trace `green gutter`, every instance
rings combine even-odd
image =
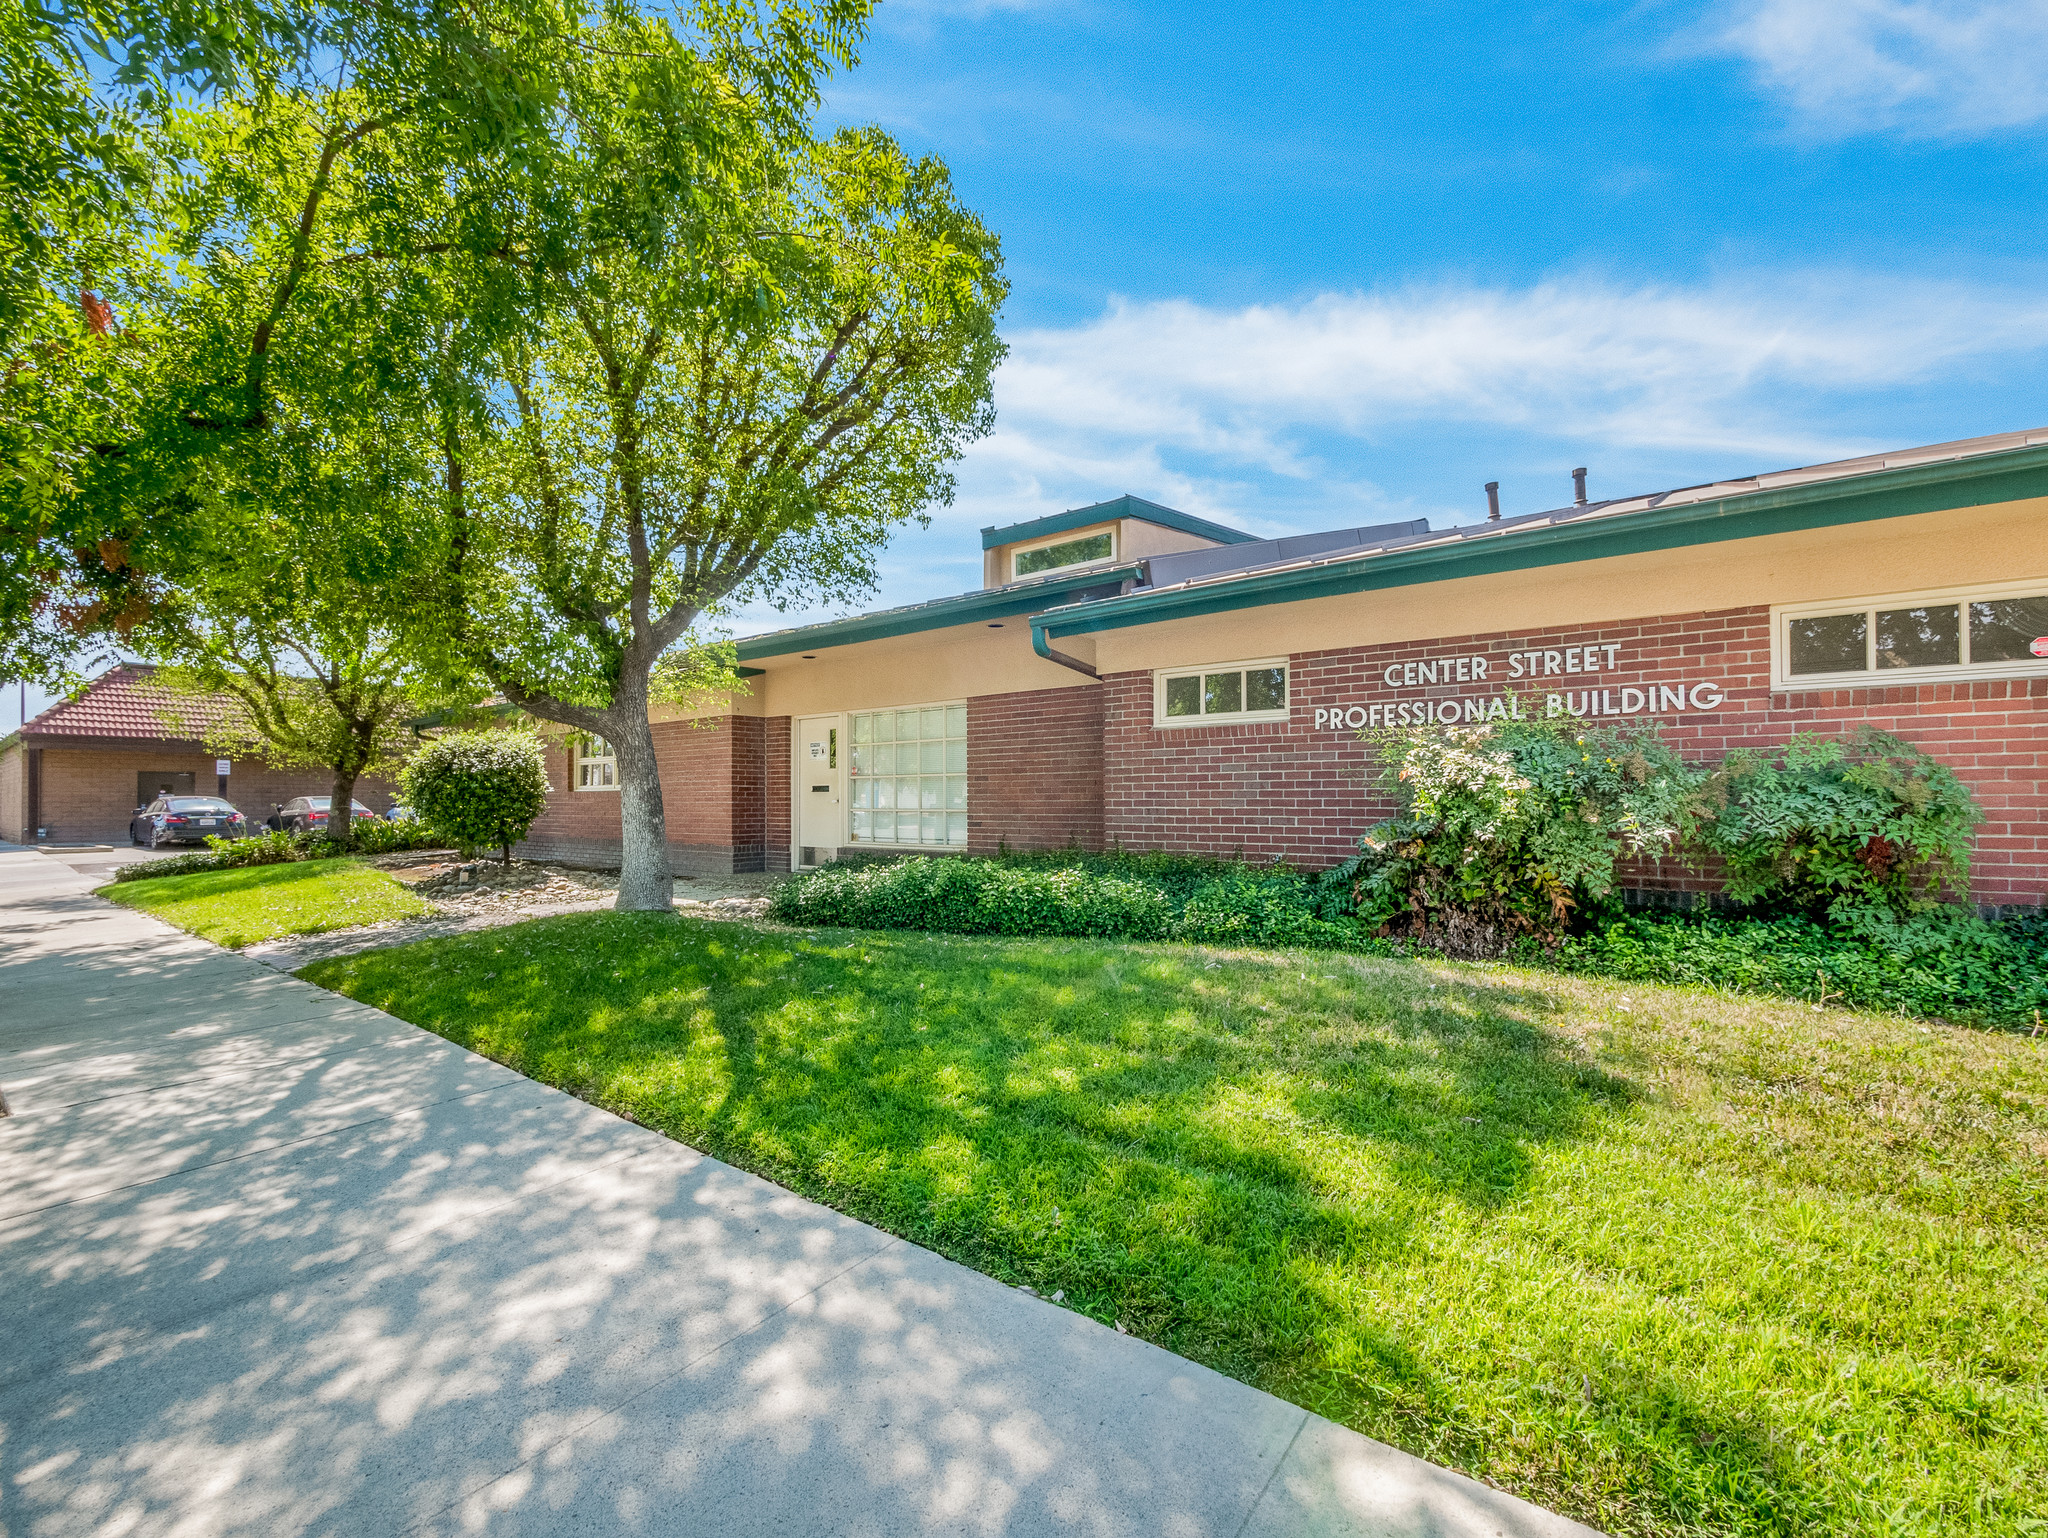
[[[1948,461],[1680,505],[1388,551],[1331,562],[1077,604],[1033,617],[1034,647],[1054,630],[1067,634],[1098,632],[1255,607],[1828,527],[2048,496],[2048,444],[1958,461]]]
[[[1097,568],[1063,579],[971,593],[902,608],[743,639],[737,643],[737,657],[748,662],[960,625],[1023,616],[1057,604],[1069,593],[1138,576],[1143,563],[1133,562]]]

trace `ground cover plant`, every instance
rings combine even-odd
[[[792,924],[962,934],[1175,940],[1211,944],[1309,947],[1388,956],[1430,952],[1447,928],[1387,935],[1352,912],[1358,863],[1317,874],[1182,855],[1063,850],[975,859],[952,857],[847,861],[796,877],[775,889],[770,916]],[[1867,912],[1857,926],[1796,911],[1628,913],[1610,896],[1576,910],[1577,930],[1542,939],[1525,931],[1510,949],[1517,964],[1598,976],[1695,986],[1732,994],[1768,994],[1983,1025],[2029,1028],[2048,1013],[2048,926],[2034,920],[1991,924],[1953,905],[1938,905],[1895,919]]]
[[[432,907],[389,876],[354,859],[330,858],[255,865],[125,881],[101,889],[101,894],[118,903],[144,911],[219,945],[234,948],[290,934],[311,934],[431,913]]]
[[[928,1246],[1392,1442],[1618,1534],[2033,1533],[2048,1450],[2039,1365],[2048,1349],[2048,1303],[2039,1284],[2048,1224],[2048,1040],[1476,964],[1297,951],[1235,954],[1119,942],[787,931],[618,913],[568,916],[318,963],[301,974]]]
[[[2036,1029],[2048,1018],[2048,929],[2039,918],[1992,924],[1959,907],[1945,907],[1882,926],[1867,921],[1853,930],[1800,914],[1681,913],[1649,912],[1623,915],[1562,941],[1550,955],[1524,944],[1526,962],[1595,976],[1693,986],[1733,993],[1772,994],[1971,1024]]]

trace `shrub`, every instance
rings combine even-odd
[[[984,859],[918,857],[890,862],[848,861],[795,878],[776,889],[770,915],[787,922],[862,928],[900,928],[969,934],[1187,941],[1231,945],[1341,946],[1359,943],[1362,933],[1355,921],[1318,918],[1311,883],[1296,872],[1235,866],[1223,861],[1066,853]]]
[[[404,822],[392,822],[381,818],[374,820],[358,820],[352,824],[349,845],[351,852],[375,855],[424,849],[448,847],[450,842],[422,818]]]
[[[544,747],[534,734],[510,729],[450,733],[431,742],[409,762],[402,776],[403,795],[421,819],[459,847],[467,858],[479,847],[501,846],[508,864],[511,844],[520,841],[545,807],[548,790]]]
[[[120,882],[192,873],[335,857],[345,854],[377,854],[441,846],[438,837],[422,823],[400,824],[363,820],[353,823],[349,845],[344,850],[322,833],[271,832],[238,840],[207,836],[206,848],[166,859],[125,865],[116,869],[113,880]]]
[[[1626,729],[1582,727],[1572,721],[1537,719],[1475,726],[1430,725],[1374,733],[1381,777],[1403,806],[1401,814],[1366,831],[1357,858],[1336,869],[1323,885],[1348,880],[1359,921],[1457,955],[1500,955],[1521,936],[1556,943],[1575,910],[1610,893],[1620,855],[1664,852],[1687,837],[1707,807],[1705,772],[1685,763],[1662,742],[1654,725]]]
[[[1968,788],[1946,766],[1895,736],[1865,726],[1846,741],[1800,733],[1779,754],[1737,751],[1723,763],[1726,805],[1703,829],[1703,842],[1725,860],[1727,896],[1781,911],[1799,912],[1881,934],[1888,923],[1934,907],[1943,888],[1956,896],[1966,892],[1971,835],[1982,817]]]

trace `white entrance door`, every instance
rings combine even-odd
[[[796,762],[794,767],[798,830],[792,865],[799,867],[824,863],[835,855],[845,834],[844,787],[847,754],[842,716],[801,717],[795,724],[794,745]]]

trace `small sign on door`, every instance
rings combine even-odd
[[[826,756],[826,744],[821,741],[811,741],[809,745],[809,757],[814,760],[823,760]]]

